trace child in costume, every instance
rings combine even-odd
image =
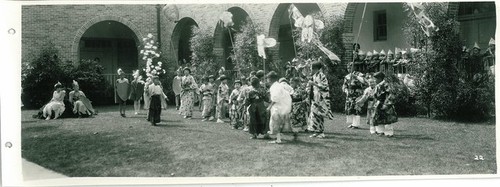
[[[60,116],[61,116],[65,109],[64,98],[66,94],[66,92],[60,82],[58,82],[58,83],[54,85],[55,91],[53,92],[53,96],[49,103],[48,103],[43,107],[41,112],[43,117],[47,120],[49,120],[52,116],[52,112],[54,111],[56,116],[52,119],[56,119]]]
[[[251,135],[251,139],[256,139],[259,134],[266,135],[268,136],[267,131],[268,131],[267,124],[266,108],[263,102],[268,99],[267,96],[267,91],[261,87],[260,80],[255,77],[251,77],[251,87],[246,98],[244,102],[248,109],[247,108],[249,118],[248,131]]]
[[[141,102],[142,96],[143,98],[145,82],[141,80],[143,79],[142,78],[139,74],[139,70],[135,70],[133,73],[134,80],[132,81],[130,85],[131,89],[129,99],[133,101],[134,101],[134,107],[135,115],[138,115],[140,108]]]
[[[229,104],[230,108],[229,112],[230,118],[230,123],[233,129],[237,129],[242,126],[242,112],[240,104],[241,105],[238,101],[238,98],[241,93],[241,89],[242,83],[239,79],[234,82],[234,88],[229,97]]]
[[[216,110],[217,116],[217,123],[224,123],[223,119],[225,115],[225,109],[227,108],[227,104],[229,100],[229,88],[227,85],[227,77],[224,75],[223,74],[220,78],[221,83],[220,84],[218,88],[217,95],[217,106]]]
[[[180,104],[180,95],[182,90],[181,85],[182,73],[181,69],[178,69],[176,72],[177,75],[173,78],[172,84],[172,88],[174,92],[175,96],[176,110],[179,110]]]
[[[392,85],[385,81],[385,75],[381,72],[374,74],[377,84],[375,87],[374,94],[375,102],[374,106],[375,110],[373,116],[373,123],[379,135],[385,135],[388,137],[392,137],[394,134],[393,126],[392,124],[398,121],[398,118],[395,110],[394,103],[395,97],[392,90]]]
[[[69,93],[69,100],[73,105],[73,113],[78,115],[78,117],[87,117],[91,116],[96,113],[95,112],[91,103],[85,95],[79,88],[79,85],[77,81],[73,80],[73,89],[74,90]]]
[[[144,108],[145,110],[149,110],[150,96],[146,90],[148,89],[149,85],[153,84],[153,82],[151,78],[152,77],[148,77],[145,82],[144,89],[143,97],[144,103]]]
[[[248,94],[252,87],[251,86],[251,80],[252,76],[251,76],[247,78],[246,77],[245,83],[247,83],[243,85],[241,89],[241,91],[237,99],[237,101],[242,104],[240,104],[240,108],[242,115],[243,127],[244,125],[243,131],[247,132],[248,130],[249,119],[248,108],[248,104],[247,106],[244,102],[245,100],[248,96]]]
[[[290,121],[291,129],[293,133],[295,141],[298,137],[298,132],[306,129],[307,127],[307,101],[307,92],[302,85],[301,79],[297,77],[294,78],[292,78],[291,85],[293,89],[293,91],[291,95],[292,101],[292,109],[290,115]]]
[[[368,102],[367,107],[367,124],[369,125],[371,134],[382,133],[384,132],[377,132],[373,122],[373,120],[375,108],[374,106],[375,102],[374,92],[376,84],[376,80],[372,78],[371,77],[368,81],[369,87],[364,90],[363,96],[359,99],[357,100],[357,104],[360,109],[363,106],[365,102]]]
[[[322,71],[323,65],[321,62],[315,61],[311,66],[312,78],[309,82],[310,89],[312,92],[310,116],[309,117],[309,126],[308,130],[315,133],[309,137],[325,138],[324,129],[324,122],[325,118],[333,119],[333,115],[331,111],[330,102],[329,87],[328,80],[326,76]]]
[[[125,74],[123,70],[121,68],[117,70],[117,72],[119,77],[120,78],[116,80],[115,87],[116,93],[115,98],[115,102],[118,103],[119,103],[120,114],[122,117],[126,117],[125,113],[126,107],[126,102],[128,98],[129,94],[130,88],[129,80],[125,78]]]
[[[180,114],[184,116],[184,118],[189,119],[192,117],[194,104],[195,100],[195,92],[198,87],[193,76],[191,74],[191,69],[187,67],[183,69],[184,73],[184,77],[182,79],[181,84],[182,90],[181,95],[181,99]]]
[[[287,90],[284,85],[280,84],[278,81],[278,76],[276,72],[272,71],[267,74],[267,80],[271,85],[269,90],[270,94],[270,100],[271,102],[267,109],[270,114],[269,129],[270,129],[269,134],[276,134],[276,140],[268,143],[282,143],[281,138],[281,134],[283,130],[289,126],[289,116],[292,109],[292,100],[290,94]]]
[[[365,83],[363,76],[360,72],[353,71],[352,63],[347,64],[347,69],[349,73],[344,78],[342,89],[346,96],[345,106],[346,122],[349,128],[358,129],[360,125],[360,118],[361,108],[356,106],[356,100],[363,94],[363,90]]]
[[[213,120],[213,116],[211,115],[211,111],[213,102],[213,98],[214,90],[213,85],[214,77],[212,76],[208,76],[210,77],[206,77],[202,78],[206,81],[206,84],[203,84],[200,88],[200,93],[202,96],[202,102],[203,106],[202,111],[202,121]]]
[[[157,123],[160,123],[161,119],[160,117],[162,108],[162,103],[165,99],[165,95],[163,91],[163,87],[162,87],[158,76],[153,76],[152,79],[153,80],[153,84],[149,85],[147,89],[148,94],[152,97],[150,99],[149,110],[147,120],[150,121],[153,126],[156,126]]]

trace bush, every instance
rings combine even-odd
[[[48,102],[52,97],[54,86],[57,82],[62,80],[66,76],[61,66],[61,61],[58,57],[58,51],[52,43],[48,43],[46,48],[44,48],[36,58],[31,62],[24,62],[27,64],[22,66],[23,68],[22,73],[23,71],[22,88],[23,88],[22,99],[23,103],[26,108],[38,108],[42,106]]]
[[[81,60],[80,63],[75,66],[71,61],[67,62],[65,67],[67,67],[67,72],[62,79],[67,87],[72,89],[72,79],[78,82],[80,88],[91,101],[92,101],[93,105],[99,105],[110,104],[114,102],[114,95],[109,93],[114,93],[114,88],[107,83],[102,73],[104,69],[98,62],[91,60]]]
[[[457,64],[471,62],[462,61],[462,44],[459,38],[458,25],[456,18],[448,15],[446,7],[443,3],[426,3],[424,8],[428,16],[440,30],[428,37],[424,36],[419,24],[412,12],[409,12],[409,20],[404,28],[405,34],[414,38],[414,41],[422,41],[418,47],[422,48],[422,53],[416,57],[416,63],[409,68],[413,70],[412,74],[416,76],[416,94],[418,109],[424,108],[430,117],[431,113],[435,117],[459,120],[482,120],[487,118],[494,110],[494,82],[493,78],[485,73],[478,74],[476,79],[472,80],[468,78],[466,73],[462,72],[457,68]]]
[[[203,71],[196,71],[194,76],[196,80],[200,80],[201,77],[211,75],[215,75],[221,66],[219,63],[215,62],[215,55],[213,51],[214,45],[214,37],[212,33],[207,30],[203,30],[193,27],[193,35],[190,40],[190,48],[193,52],[191,62],[192,66],[199,67],[203,67]]]
[[[23,103],[26,108],[39,108],[48,102],[52,97],[53,90],[54,86],[57,82],[61,82],[66,89],[68,95],[72,88],[72,80],[76,80],[79,84],[80,88],[95,105],[108,104],[113,101],[114,95],[107,93],[113,93],[113,88],[107,84],[102,74],[103,68],[101,65],[94,61],[90,60],[83,60],[77,65],[70,61],[63,62],[62,60],[58,58],[58,53],[53,44],[49,43],[46,48],[42,50],[39,56],[33,61],[22,66],[22,86],[23,90],[22,97]]]

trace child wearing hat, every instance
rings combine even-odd
[[[354,71],[351,62],[347,67],[348,74],[344,78],[342,89],[346,96],[345,106],[346,122],[349,128],[358,129],[360,125],[360,118],[361,108],[356,106],[356,100],[363,95],[363,89],[365,85],[365,80],[360,72]]]
[[[129,98],[130,100],[134,101],[134,107],[135,115],[138,115],[139,109],[140,111],[141,100],[143,95],[145,83],[142,79],[142,78],[139,74],[139,70],[135,70],[133,73],[134,80],[130,83],[131,90]]]
[[[374,95],[375,101],[374,108],[375,108],[373,116],[373,125],[375,126],[376,132],[380,135],[384,135],[388,137],[393,137],[394,133],[393,126],[392,124],[398,121],[398,120],[394,105],[394,100],[395,98],[392,89],[392,85],[385,81],[385,74],[379,72],[374,74],[376,81],[377,85],[375,86]]]
[[[129,96],[130,88],[129,79],[125,78],[125,74],[123,70],[121,68],[117,70],[117,72],[119,77],[116,81],[115,86],[115,102],[119,104],[120,115],[123,117],[126,117],[125,113],[126,107],[126,100],[127,102]]]
[[[224,123],[223,119],[225,115],[225,109],[227,106],[227,105],[229,98],[229,88],[227,84],[227,78],[225,75],[221,75],[219,79],[221,81],[219,87],[218,85],[217,98],[217,105],[216,109],[217,119],[217,123]]]
[[[240,108],[240,104],[238,101],[238,97],[241,93],[241,89],[242,83],[239,79],[234,82],[234,88],[229,97],[229,103],[228,103],[230,107],[229,113],[230,117],[230,123],[233,129],[237,129],[242,126],[242,122],[241,118],[242,114]]]

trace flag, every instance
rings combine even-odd
[[[336,62],[341,61],[339,57],[336,54],[329,50],[325,47],[324,46],[319,40],[315,40],[315,42],[314,42],[317,47],[333,62]]]
[[[266,59],[265,50],[265,48],[272,47],[276,45],[276,40],[272,38],[266,38],[264,34],[261,34],[256,37],[257,41],[257,51],[259,56],[265,59]]]
[[[416,17],[418,19],[419,23],[421,26],[421,28],[426,35],[426,36],[430,37],[431,33],[439,30],[439,28],[434,25],[434,24],[426,14],[422,3],[409,3],[411,2],[407,3],[410,7],[413,13]]]

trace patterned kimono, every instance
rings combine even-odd
[[[241,88],[239,89],[234,89],[229,97],[230,101],[230,108],[229,112],[230,118],[230,123],[233,127],[237,129],[243,125],[242,116],[241,104],[237,100],[241,92]]]
[[[181,102],[180,111],[181,115],[185,116],[186,117],[191,117],[192,115],[195,99],[195,91],[197,88],[197,86],[193,76],[189,75],[182,77],[181,84],[182,89],[181,96]]]
[[[312,81],[318,86],[312,86],[311,84],[312,90],[311,107],[311,111],[309,117],[309,121],[310,121],[309,125],[308,130],[313,131],[319,133],[324,133],[324,119],[325,117],[333,119],[333,115],[331,111],[330,104],[329,86],[328,81],[326,75],[324,75],[322,71],[318,71],[317,73],[312,76]]]
[[[213,103],[213,99],[214,89],[213,85],[210,83],[209,83],[202,85],[200,88],[200,94],[202,94],[202,102],[203,106],[202,111],[202,117],[205,118],[210,117],[211,115],[211,111]]]
[[[290,115],[290,119],[292,130],[293,132],[297,132],[303,130],[307,127],[307,93],[303,88],[299,86],[299,87],[295,88],[292,93],[291,95],[292,99],[292,110]]]
[[[361,109],[360,107],[356,107],[356,99],[358,99],[363,93],[363,88],[364,84],[358,79],[360,74],[359,72],[353,72],[351,73],[350,73],[344,77],[344,84],[343,82],[342,90],[346,93],[345,112],[346,115],[360,115]]]
[[[227,105],[228,100],[229,102],[229,86],[228,88],[227,84],[223,84],[221,83],[218,88],[217,97],[217,105],[216,110],[217,118],[219,119],[223,119],[225,116]]]
[[[267,123],[268,122],[266,108],[263,101],[267,101],[267,92],[265,88],[260,88],[256,89],[251,87],[245,100],[245,105],[248,105],[249,123],[249,133],[253,135],[266,134],[268,130]]]
[[[237,99],[240,104],[240,111],[242,115],[241,118],[242,122],[244,127],[247,128],[249,123],[248,106],[248,105],[244,103],[245,100],[248,96],[248,94],[252,87],[251,87],[247,85],[243,85],[240,89],[241,90],[239,95]]]
[[[374,106],[375,110],[374,114],[373,121],[374,126],[391,124],[397,122],[398,120],[394,105],[394,100],[395,98],[393,94],[390,86],[387,82],[383,81],[382,81],[375,87],[374,96],[376,101]],[[383,107],[385,104],[386,108],[384,110]]]

